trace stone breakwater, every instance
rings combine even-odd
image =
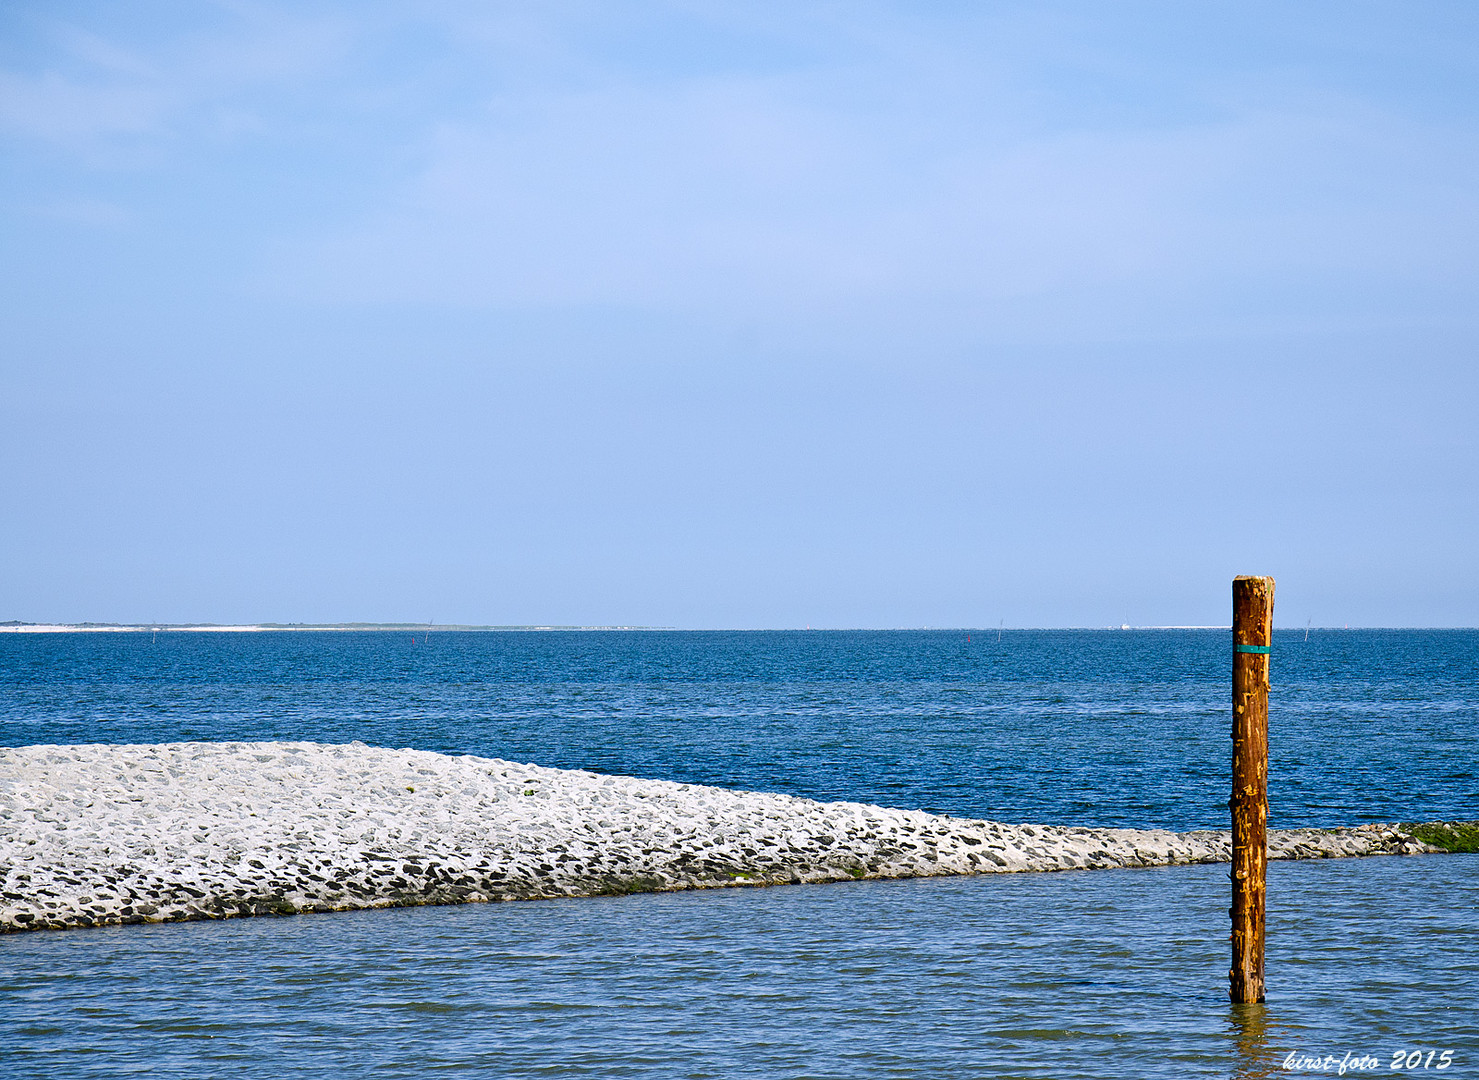
[[[1012,825],[911,811],[548,768],[477,757],[314,743],[186,743],[136,746],[88,745],[0,749],[0,931],[499,900],[561,897],[729,886],[1227,861],[1229,834]],[[1395,827],[1365,826],[1351,829],[1273,831],[1269,855],[1276,860],[1434,851]]]

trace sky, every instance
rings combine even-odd
[[[1277,626],[1476,626],[1479,618],[1479,8],[1471,3],[746,3],[20,2],[0,13],[0,621],[231,622],[435,621],[441,623],[773,627],[1226,625],[1233,575],[1275,575]]]

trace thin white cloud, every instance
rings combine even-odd
[[[82,226],[102,228],[117,228],[132,224],[135,217],[129,210],[115,203],[96,199],[55,200],[37,206],[34,211],[37,215]]]
[[[273,96],[301,87],[334,82],[344,74],[341,69],[352,35],[346,20],[302,16],[259,5],[239,4],[220,9],[205,8],[199,14],[208,17],[202,25],[175,28],[154,38],[135,32],[127,36],[140,40],[128,45],[120,29],[109,35],[63,22],[44,23],[40,31],[52,48],[40,53],[32,70],[0,69],[0,132],[41,140],[78,153],[85,160],[105,160],[121,144],[148,147],[204,136],[269,131],[268,112],[283,110]]]
[[[140,135],[161,131],[166,96],[151,87],[113,83],[90,84],[51,72],[32,77],[12,71],[0,71],[0,125],[9,131],[63,145],[84,143],[102,136]]]
[[[1478,142],[1469,119],[1415,116],[1384,98],[1321,85],[1324,72],[1226,57],[1201,69],[1167,41],[1145,46],[1083,8],[1004,7],[926,15],[889,5],[805,9],[675,4],[636,9],[582,3],[544,8],[448,3],[412,10],[393,5],[300,10],[238,2],[156,36],[57,27],[55,63],[0,74],[0,126],[101,160],[116,145],[159,151],[147,161],[168,181],[170,166],[221,145],[267,145],[279,158],[255,177],[255,160],[235,159],[266,187],[309,191],[326,210],[309,221],[284,198],[278,222],[236,238],[255,292],[322,302],[407,302],[472,306],[616,304],[702,312],[748,309],[798,313],[932,304],[961,321],[1041,317],[1045,304],[1110,311],[1179,309],[1193,292],[1206,304],[1255,282],[1374,290],[1393,280],[1472,292],[1479,249]]]
[[[1475,196],[1463,183],[1479,153],[1455,148],[1455,131],[1419,128],[1351,101],[1286,100],[1280,113],[1251,108],[1200,124],[1023,133],[992,117],[918,133],[927,118],[910,109],[868,111],[824,106],[805,78],[694,82],[657,91],[616,87],[575,95],[547,94],[502,101],[480,123],[444,124],[427,143],[425,167],[378,211],[347,228],[288,241],[268,276],[293,292],[331,300],[491,305],[613,303],[714,310],[739,305],[791,309],[933,296],[997,303],[1063,290],[1182,291],[1190,281],[1209,287],[1291,274],[1383,277],[1398,269],[1474,279],[1479,236]]]

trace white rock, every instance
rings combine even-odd
[[[437,903],[968,873],[1227,861],[1229,834],[1007,825],[910,811],[555,769],[470,756],[310,743],[188,743],[150,746],[79,745],[0,748],[0,931]],[[1425,850],[1392,827],[1271,832],[1270,856],[1299,858]]]

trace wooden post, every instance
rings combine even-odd
[[[1232,825],[1232,877],[1230,997],[1235,1004],[1265,1001],[1264,965],[1267,846],[1267,778],[1268,694],[1274,584],[1273,578],[1240,576],[1233,581],[1233,724],[1232,796],[1229,802]]]

